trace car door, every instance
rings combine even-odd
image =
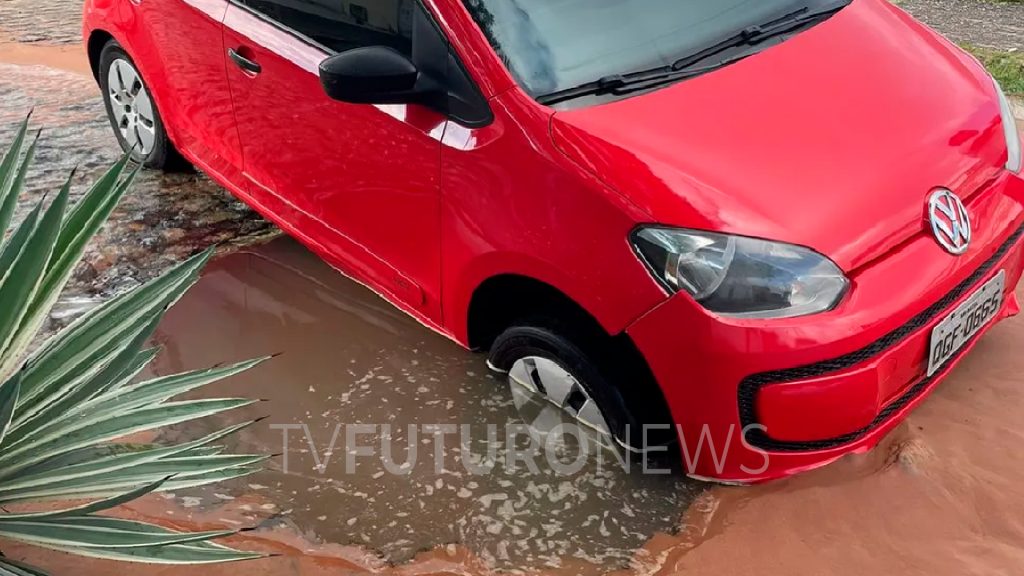
[[[254,201],[276,215],[284,227],[318,251],[332,263],[388,295],[414,314],[437,322],[440,318],[440,192],[439,188],[440,142],[447,117],[419,105],[361,105],[333,101],[323,91],[318,74],[319,63],[334,53],[363,46],[384,44],[413,57],[413,11],[424,10],[415,0],[239,0],[230,7],[225,20],[226,46],[230,52],[229,79],[243,154],[244,167]]]
[[[201,169],[229,183],[241,183],[241,149],[237,133],[227,78],[222,22],[228,9],[229,0],[147,0],[131,3],[132,10],[118,10],[115,17],[125,19],[124,25],[134,31],[127,46],[155,97],[162,116],[177,147],[198,164]]]

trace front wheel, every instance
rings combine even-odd
[[[119,44],[112,40],[104,48],[101,53],[98,75],[104,99],[107,114],[122,150],[131,155],[133,160],[150,168],[166,170],[177,170],[186,167],[187,163],[175,149],[169,139],[162,120],[148,88],[134,62]]]
[[[496,339],[491,349],[489,365],[496,371],[507,374],[511,386],[526,390],[562,411],[577,423],[603,436],[612,438],[622,447],[635,452],[642,441],[642,432],[634,415],[628,410],[619,390],[609,379],[610,370],[601,359],[603,355],[598,346],[564,328],[548,326],[543,323],[528,323],[510,327]]]

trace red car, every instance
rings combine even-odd
[[[430,327],[471,349],[490,350],[490,367],[634,450],[663,449],[668,425],[692,476],[732,482],[761,481],[801,472],[873,446],[917,405],[995,322],[1019,312],[1013,289],[1021,276],[1024,205],[1020,137],[1001,89],[976,60],[884,0],[192,0],[88,0],[83,21],[88,52],[120,144],[148,167],[169,168],[189,161],[336,266]]]

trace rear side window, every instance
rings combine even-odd
[[[371,45],[383,45],[391,47],[407,56],[412,56],[412,40],[413,18],[417,0],[238,0],[242,4],[303,35],[331,51],[338,52]]]

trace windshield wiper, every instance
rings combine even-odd
[[[685,69],[711,57],[733,48],[745,46],[754,46],[772,38],[785,34],[794,30],[829,17],[849,5],[850,0],[841,0],[817,8],[805,7],[789,13],[762,24],[747,27],[736,34],[697,52],[679,59],[672,64],[672,69],[677,70]]]
[[[551,105],[586,96],[604,94],[621,95],[644,90],[702,75],[724,67],[753,55],[752,51],[724,59],[711,65],[695,66],[714,56],[731,49],[744,46],[755,46],[771,38],[776,37],[816,21],[829,17],[848,5],[851,0],[843,0],[813,9],[806,7],[789,13],[765,23],[747,28],[709,47],[675,61],[671,65],[628,73],[605,76],[595,81],[550,93],[536,98],[542,104]]]
[[[705,74],[721,68],[753,55],[751,52],[723,60],[712,65],[677,70],[669,66],[632,73],[605,76],[596,81],[544,95],[537,98],[538,102],[545,105],[551,105],[586,96],[603,94],[622,95],[658,87],[669,83],[676,82]]]

